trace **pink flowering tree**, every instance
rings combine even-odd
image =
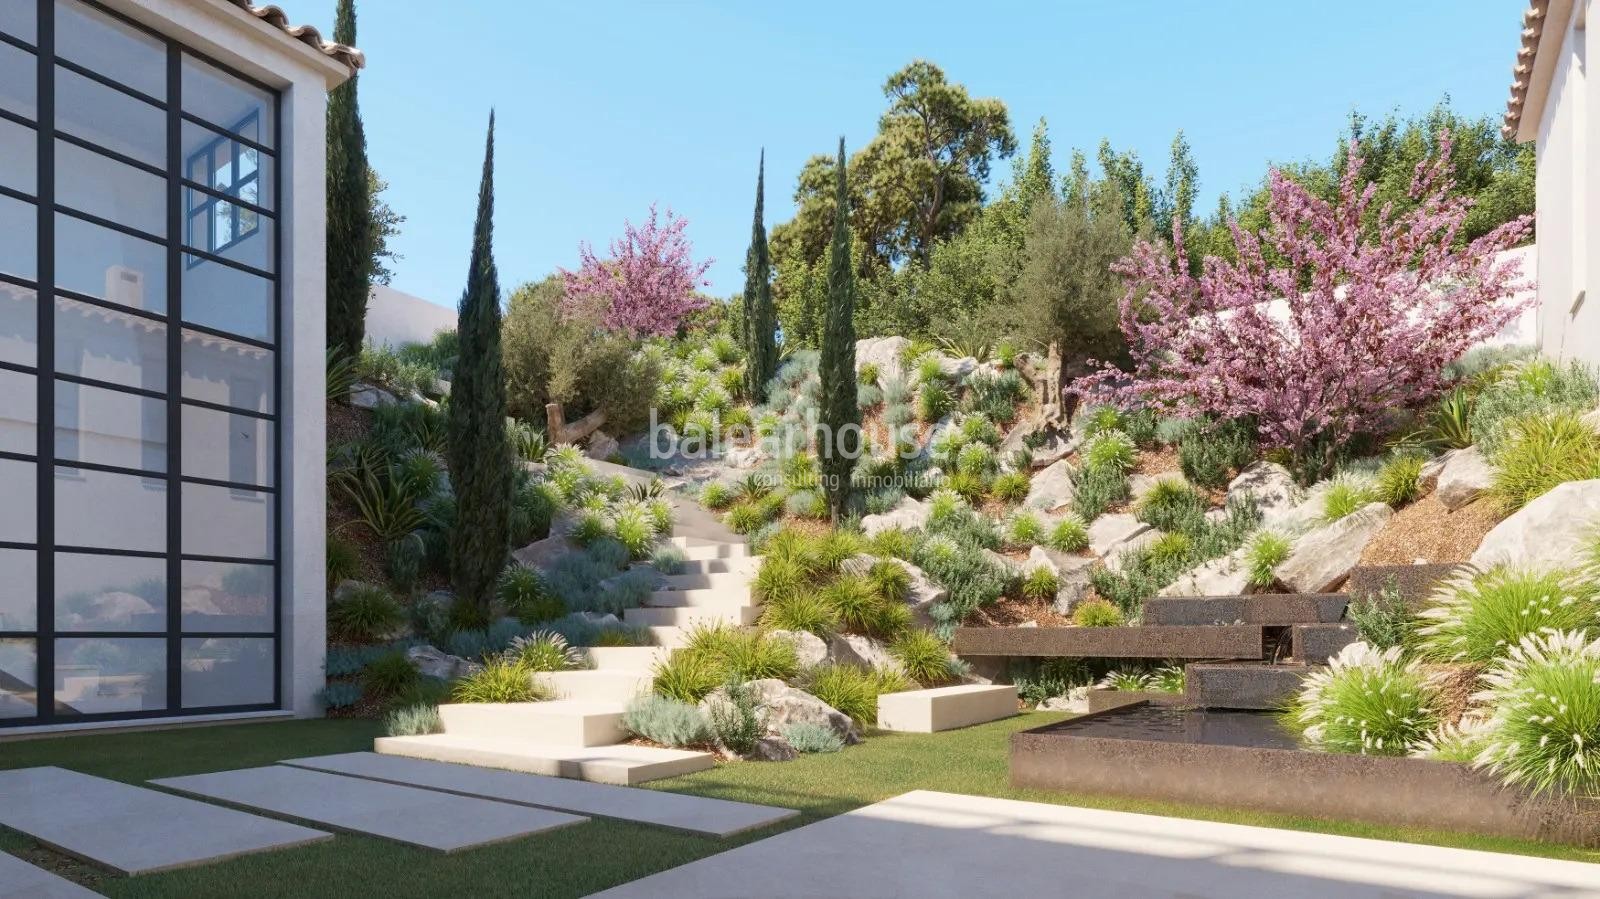
[[[709,302],[694,291],[710,284],[704,277],[712,261],[694,262],[691,245],[684,233],[688,220],[676,217],[669,208],[663,221],[659,219],[654,204],[643,227],[625,221],[625,236],[610,243],[611,259],[599,259],[588,244],[580,244],[580,267],[576,272],[562,270],[567,311],[597,311],[604,328],[637,337],[671,335],[689,314],[706,307]]]
[[[1321,200],[1281,171],[1270,172],[1269,226],[1254,234],[1230,222],[1238,261],[1207,257],[1197,278],[1186,267],[1182,228],[1175,223],[1172,248],[1142,240],[1115,268],[1128,285],[1120,307],[1120,325],[1133,357],[1131,372],[1106,366],[1073,386],[1123,405],[1149,405],[1183,415],[1253,420],[1264,447],[1286,449],[1325,472],[1338,445],[1358,432],[1382,433],[1398,413],[1433,401],[1445,387],[1444,366],[1511,322],[1526,306],[1510,298],[1525,287],[1518,263],[1499,255],[1528,237],[1532,221],[1524,216],[1460,247],[1457,239],[1472,200],[1451,193],[1450,137],[1444,133],[1435,154],[1418,165],[1409,188],[1416,207],[1398,215],[1389,204],[1372,212],[1373,184],[1361,181],[1362,160],[1353,141],[1335,201]],[[1362,224],[1373,214],[1376,226],[1365,239]]]

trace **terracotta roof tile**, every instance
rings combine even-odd
[[[275,5],[258,6],[249,0],[228,0],[233,6],[282,31],[289,36],[346,66],[352,73],[365,67],[365,55],[356,48],[323,39],[318,30],[312,26],[292,24],[283,10]]]
[[[1528,8],[1524,11],[1520,45],[1513,68],[1513,79],[1501,133],[1510,138],[1515,138],[1519,125],[1548,8],[1548,0],[1529,0]]]

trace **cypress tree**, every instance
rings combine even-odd
[[[751,242],[747,255],[746,271],[747,279],[743,296],[746,358],[746,389],[752,402],[761,402],[766,383],[776,374],[777,354],[775,335],[777,325],[771,285],[771,265],[764,220],[764,149],[758,168],[758,180]]]
[[[450,532],[451,579],[459,601],[486,608],[494,585],[507,560],[513,472],[506,427],[506,392],[502,365],[500,292],[492,245],[494,196],[493,183],[494,116],[491,112],[467,284],[458,307],[459,358],[453,373],[451,398],[448,407],[448,464],[457,507],[456,523]]]
[[[821,465],[823,486],[832,518],[836,523],[846,514],[851,492],[850,475],[861,446],[860,415],[856,400],[855,335],[853,321],[855,300],[847,178],[844,140],[841,136],[836,169],[836,206],[827,282],[827,304],[820,356],[821,404],[822,428],[819,432],[819,444],[825,434],[828,440],[818,448]]]
[[[327,146],[326,193],[327,212],[326,289],[327,345],[353,358],[360,351],[364,338],[364,323],[371,284],[374,227],[371,210],[371,186],[364,131],[358,103],[358,76],[354,74],[344,83],[330,92],[327,107]],[[354,46],[356,38],[356,18],[353,0],[338,0],[333,41]]]

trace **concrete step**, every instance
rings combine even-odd
[[[727,588],[691,589],[653,592],[646,604],[651,608],[680,608],[685,607],[708,608],[736,608],[756,605],[757,601],[746,587]]]
[[[1256,594],[1252,595],[1197,597],[1152,597],[1144,602],[1141,619],[1145,625],[1205,625],[1240,624],[1281,626],[1302,623],[1318,623],[1337,622],[1342,618],[1348,597],[1342,594]]]
[[[754,625],[759,619],[762,609],[751,606],[733,606],[646,608],[629,609],[624,612],[623,619],[625,623],[635,626],[658,627],[667,626],[685,628],[701,625],[729,624],[739,626]]]
[[[625,704],[641,693],[649,692],[654,681],[650,668],[639,669],[579,670],[540,673],[532,676],[551,688],[557,699]]]
[[[1354,623],[1336,624],[1311,624],[1294,626],[1291,631],[1291,655],[1295,661],[1310,664],[1326,664],[1327,660],[1336,655],[1346,646],[1361,639]]]
[[[623,646],[619,647],[590,647],[582,650],[594,670],[650,670],[659,662],[665,661],[671,655],[671,649],[661,646]]]
[[[682,563],[680,576],[712,574],[747,573],[753,575],[759,570],[762,559],[760,556],[741,556],[743,557],[689,560]]]
[[[715,761],[709,753],[623,744],[599,747],[568,747],[537,744],[515,737],[444,734],[377,738],[373,746],[377,753],[627,786],[710,769]]]
[[[690,590],[717,589],[747,591],[755,576],[753,571],[703,574],[686,574],[663,576],[657,579],[657,590]]]
[[[1263,665],[1259,664],[1191,664],[1186,667],[1185,698],[1188,703],[1203,708],[1258,710],[1277,710],[1283,708],[1299,691],[1309,668],[1302,664]]]
[[[938,732],[1006,718],[1018,714],[1017,688],[1011,685],[959,685],[955,686],[883,694],[878,697],[878,728],[885,730],[925,733]]]
[[[680,536],[669,537],[668,542],[681,548],[689,548],[711,546],[735,545],[737,541],[725,541],[693,536]]]
[[[743,544],[716,544],[712,545],[685,547],[684,552],[687,560],[740,559],[748,556],[748,548]]]
[[[655,648],[674,649],[683,647],[688,643],[689,629],[681,627],[667,625],[669,626],[650,626],[646,628],[649,633],[651,642]]]
[[[481,736],[515,738],[539,744],[570,747],[588,747],[609,745],[625,741],[629,736],[621,724],[625,703],[610,701],[557,700],[545,702],[508,703],[461,703],[440,705],[439,712],[445,733],[463,736]]]

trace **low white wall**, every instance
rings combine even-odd
[[[429,342],[439,331],[456,329],[457,313],[454,308],[443,306],[383,285],[374,285],[369,300],[366,319],[366,339],[368,343],[397,347],[405,344]]]

